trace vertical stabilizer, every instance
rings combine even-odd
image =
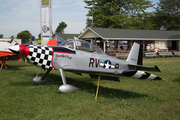
[[[10,41],[10,46],[18,45],[18,44],[15,40],[11,38]]]
[[[142,65],[143,50],[143,45],[140,43],[134,42],[133,46],[130,52],[126,61],[130,63],[138,65]]]

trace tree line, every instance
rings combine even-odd
[[[86,26],[87,27],[91,26],[94,27],[112,28],[131,29],[138,29],[165,30],[180,30],[180,1],[178,0],[161,0],[157,3],[157,7],[153,7],[156,5],[151,3],[153,2],[149,0],[84,0],[84,2],[88,5],[84,8],[88,8],[88,12],[87,16],[92,16],[94,20],[90,19],[87,19]],[[154,8],[154,12],[148,12],[147,9],[152,7]]]
[[[180,30],[180,1],[178,0],[161,0],[157,3],[157,7],[153,7],[156,5],[151,3],[153,2],[149,0],[83,0],[86,4],[85,8],[89,10],[86,16],[92,16],[93,19],[87,19],[86,24],[86,28],[91,26],[92,27],[114,28],[127,29],[139,29],[160,30]],[[23,44],[26,41],[31,41],[35,40],[35,37],[27,30],[26,30],[17,34],[17,38],[22,40]],[[55,31],[55,33],[58,33],[63,34],[64,30],[67,26],[68,25],[64,22],[60,22]],[[154,12],[148,12],[147,9],[152,7],[154,8]],[[41,34],[39,34],[37,39],[41,39]],[[3,34],[0,34],[0,38],[3,38]],[[15,36],[11,36],[12,39]]]
[[[16,35],[18,36],[16,37],[12,35],[10,38],[11,38],[15,39],[13,38],[21,39],[23,44],[24,43],[27,41],[41,40],[41,34],[42,33],[38,34],[38,38],[36,39],[35,40],[35,36],[34,36],[29,32],[31,31],[25,30],[20,32]],[[61,22],[61,24],[60,22],[55,31],[55,33],[62,34],[64,33],[64,29],[68,26],[67,25],[65,22]],[[0,38],[3,38],[4,35],[2,34],[0,34]]]

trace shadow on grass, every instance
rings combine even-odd
[[[23,68],[24,67],[30,66],[26,64],[20,64],[16,65],[12,64],[14,65],[10,64],[7,64],[8,68],[3,70],[22,70]]]
[[[174,82],[179,82],[180,84],[180,77],[177,77],[177,78],[172,81]]]
[[[100,86],[98,96],[109,98],[117,98],[124,99],[133,98],[148,97],[148,95],[140,94],[135,92],[127,91],[120,89],[109,88]],[[73,76],[71,77],[66,77],[67,83],[77,87],[81,89],[80,90],[88,93],[95,94],[96,92],[97,87],[94,83],[93,85],[92,79],[87,77],[83,77],[75,78],[73,80]],[[51,81],[40,84],[41,85],[50,85],[52,84],[57,85],[57,88],[61,85],[63,84],[61,78],[61,76],[56,74],[51,73],[46,77],[52,80]],[[32,79],[28,81],[24,81],[15,83],[15,82],[10,85],[25,86],[35,86],[37,85],[33,83]],[[35,76],[35,74],[27,74],[27,76]]]
[[[123,89],[117,89],[105,87],[103,87],[100,85],[99,89],[98,96],[109,98],[119,98],[124,99],[133,98],[148,97],[148,95],[140,94],[134,92],[122,90]],[[82,81],[76,81],[71,78],[67,78],[68,83],[77,87],[81,89],[81,91],[84,91],[89,93],[96,94],[97,86],[98,85],[96,85],[91,82],[87,81],[88,78],[84,77],[81,78],[86,80]],[[118,84],[120,84],[119,82]]]

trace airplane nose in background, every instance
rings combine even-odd
[[[19,45],[17,45],[9,47],[9,50],[12,51],[12,52],[17,54],[18,52],[19,54]]]

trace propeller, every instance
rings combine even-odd
[[[22,58],[25,63],[26,63],[26,59],[20,51],[19,51],[21,59]]]
[[[21,54],[21,51],[24,52],[24,48],[27,46],[24,45],[16,45],[9,47],[9,50],[21,57],[26,64],[26,60],[23,54],[22,52]],[[21,50],[20,51],[20,49],[21,49]]]

